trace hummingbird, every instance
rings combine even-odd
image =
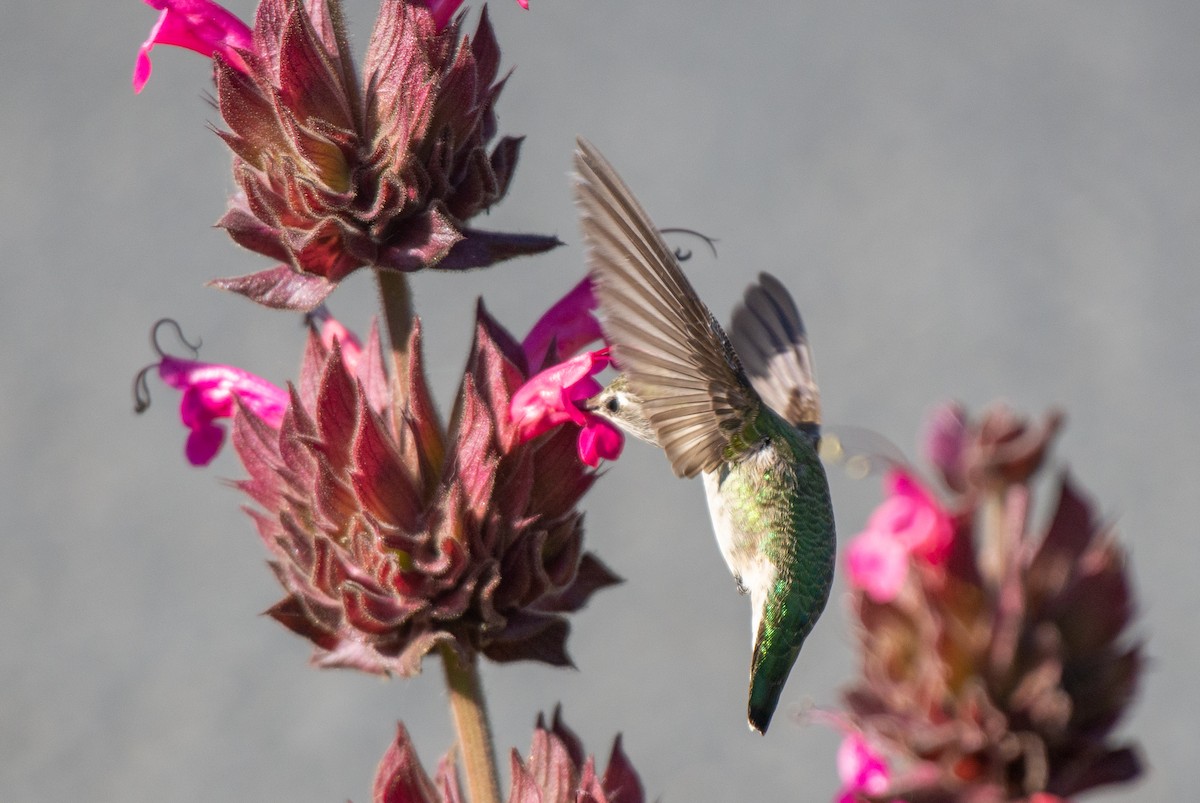
[[[621,178],[596,148],[582,138],[577,140],[575,195],[603,329],[620,373],[586,408],[631,434],[664,450],[677,477],[702,476],[718,545],[740,592],[749,595],[752,607],[752,652],[748,700],[749,728],[765,734],[802,645],[826,606],[831,586],[836,552],[835,524],[827,479],[819,454],[820,403],[806,331],[794,302],[779,280],[764,273],[747,289],[727,335],[686,278],[675,255]]]

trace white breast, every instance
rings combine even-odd
[[[757,636],[767,591],[774,583],[777,570],[756,548],[753,539],[744,534],[736,524],[731,501],[720,493],[721,478],[718,472],[704,472],[703,478],[710,514],[719,548],[732,575],[738,583],[740,593],[750,593],[752,606],[752,645]],[[767,455],[758,455],[749,459],[765,459]]]

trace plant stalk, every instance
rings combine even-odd
[[[382,311],[388,335],[390,380],[392,385],[393,421],[396,427],[402,419],[407,403],[405,391],[409,369],[409,342],[414,326],[414,315],[412,293],[406,276],[400,272],[377,269],[375,273],[378,284]]]
[[[499,783],[492,736],[478,671],[477,659],[473,656],[465,663],[460,660],[458,652],[451,646],[443,644],[440,648],[464,767],[467,779],[468,795],[471,803],[500,803]]]

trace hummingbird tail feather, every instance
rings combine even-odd
[[[765,734],[778,704],[786,679],[786,674],[779,676],[761,672],[752,676],[750,688],[748,707],[748,721],[751,729],[761,734]]]
[[[764,735],[778,705],[785,684],[798,656],[803,638],[792,644],[783,644],[776,638],[772,638],[768,628],[761,627],[753,652],[748,701],[748,719],[750,728]]]

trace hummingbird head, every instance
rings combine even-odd
[[[649,422],[643,413],[643,401],[630,387],[627,378],[623,375],[619,375],[598,394],[587,400],[585,407],[588,411],[610,422],[631,435],[653,445],[658,445],[655,433]]]

